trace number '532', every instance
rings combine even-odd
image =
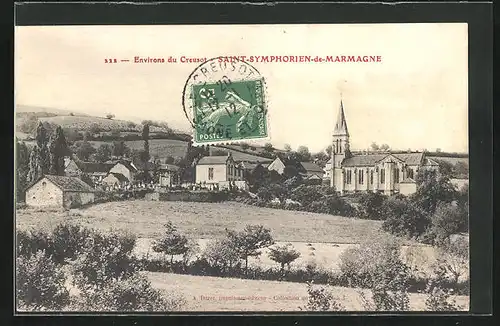
[[[110,59],[106,58],[105,61],[105,63],[117,63],[117,59]]]

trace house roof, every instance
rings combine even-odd
[[[356,155],[349,158],[344,159],[341,166],[371,166],[375,165],[380,161],[389,156],[393,156],[398,159],[409,165],[420,165],[424,154],[422,153],[399,153],[397,154],[385,153],[383,154],[376,154]]]
[[[242,165],[245,170],[253,170],[259,166],[263,166],[262,165],[261,163],[245,162],[241,162]]]
[[[315,163],[311,162],[301,162],[301,164],[306,171],[309,172],[316,172],[323,173],[324,171],[320,166]]]
[[[112,172],[114,173],[109,173],[108,176],[111,175],[115,177],[119,182],[127,182],[129,181],[127,177],[120,173],[116,173]]]
[[[224,156],[206,156],[202,158],[198,161],[197,165],[215,165],[219,164],[224,166],[229,158],[230,157],[226,155]]]
[[[51,182],[64,191],[81,192],[94,192],[94,189],[80,179],[76,177],[61,176],[53,175],[46,175],[38,181],[46,178]]]
[[[160,164],[160,165],[159,169],[161,170],[174,171],[178,171],[180,168],[178,166],[171,164]]]
[[[117,164],[121,164],[123,165],[129,170],[133,172],[136,172],[137,170],[131,162],[126,160],[120,160],[110,163],[113,164],[113,167],[117,165]]]
[[[116,164],[110,163],[87,162],[81,161],[75,161],[76,165],[85,173],[106,173]]]

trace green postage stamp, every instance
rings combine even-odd
[[[260,79],[255,80],[247,80],[235,81],[223,80],[217,83],[194,85],[192,87],[195,130],[196,143],[207,143],[223,141],[224,142],[247,139],[255,139],[267,137],[267,132],[266,109],[264,103],[263,81]]]
[[[226,62],[217,57],[205,62],[196,68],[187,79],[183,93],[183,109],[193,129],[193,144],[206,145],[239,142],[246,140],[260,140],[269,138],[268,112],[265,81],[256,68],[246,62],[237,60],[230,62]]]

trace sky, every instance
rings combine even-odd
[[[342,56],[381,56],[381,62],[293,63],[251,63],[265,77],[269,125],[270,141],[277,148],[289,143],[293,149],[303,145],[314,151],[320,151],[330,144],[341,98],[342,99],[350,135],[351,148],[356,151],[368,148],[372,142],[387,144],[394,149],[422,149],[461,152],[468,152],[468,91],[467,24],[457,23],[426,24],[213,25],[87,26],[24,26],[15,28],[15,104],[62,109],[101,116],[112,113],[116,118],[165,121],[175,129],[192,130],[181,106],[183,88],[188,76],[200,63],[180,63],[180,57],[209,58],[220,56],[281,55]],[[157,58],[177,57],[177,63],[151,64],[133,64],[134,56]],[[105,58],[130,59],[129,63],[105,64]]]

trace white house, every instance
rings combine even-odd
[[[195,176],[196,183],[198,183],[210,185],[219,184],[219,182],[234,181],[239,181],[243,180],[244,170],[240,163],[235,162],[230,152],[227,156],[207,156],[202,158],[197,162],[195,171],[196,177]]]
[[[27,188],[25,201],[28,206],[35,207],[53,207],[72,208],[94,202],[95,198],[94,189],[77,177],[73,177],[50,175],[46,175]]]

